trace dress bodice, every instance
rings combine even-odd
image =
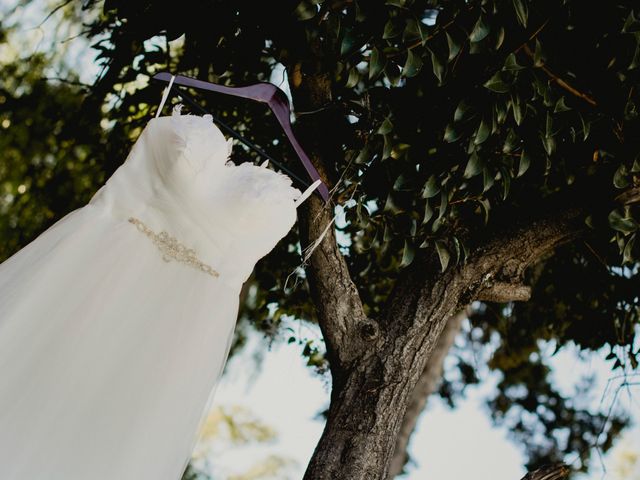
[[[293,226],[297,217],[295,200],[303,193],[292,185],[291,178],[282,173],[250,163],[234,164],[229,160],[231,144],[213,122],[211,116],[182,115],[175,108],[172,115],[154,118],[148,122],[126,159],[91,200],[90,204],[124,220],[135,218],[157,233],[163,231],[194,251],[199,260],[219,273],[219,280],[239,288],[251,273],[256,262],[274,248]]]

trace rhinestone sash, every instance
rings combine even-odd
[[[218,277],[219,273],[215,269],[199,260],[195,251],[189,248],[170,235],[165,230],[157,234],[140,220],[134,217],[129,217],[128,221],[136,226],[138,230],[148,236],[159,249],[161,251],[163,260],[167,262],[173,260],[184,263],[202,271],[214,277]]]

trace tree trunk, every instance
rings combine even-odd
[[[520,480],[562,480],[566,478],[571,471],[567,465],[560,463],[561,464],[550,465],[544,466],[534,471],[530,472],[526,475]]]
[[[418,382],[411,395],[396,442],[394,453],[389,469],[388,480],[394,479],[397,475],[401,474],[404,466],[409,459],[407,449],[409,441],[421,414],[424,410],[428,399],[437,389],[443,374],[445,359],[454,343],[464,320],[469,314],[470,306],[449,319],[427,364]]]
[[[357,289],[350,276],[346,262],[337,245],[334,229],[330,229],[311,257],[306,272],[312,298],[317,308],[318,321],[325,340],[333,381],[328,419],[303,480],[383,480],[387,478],[397,439],[410,401],[448,319],[475,299],[494,298],[521,300],[527,298],[529,290],[521,285],[525,268],[559,244],[574,238],[586,228],[581,218],[582,212],[575,209],[553,210],[539,208],[527,218],[510,219],[480,233],[483,237],[474,238],[466,264],[442,271],[437,254],[432,250],[420,249],[410,266],[400,272],[379,319],[367,318]],[[332,186],[326,161],[342,154],[338,145],[332,145],[330,132],[318,135],[330,123],[313,123],[316,116],[308,115],[296,126],[313,162],[331,191]],[[331,101],[330,79],[322,75],[304,74],[292,90],[296,108],[309,111],[320,108]],[[299,223],[301,240],[305,247],[318,237],[333,217],[332,204],[326,205],[315,194],[300,206]]]

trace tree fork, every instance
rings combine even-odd
[[[359,295],[331,228],[311,257],[307,271],[309,286],[327,348],[333,382],[328,419],[303,480],[386,480],[396,441],[411,395],[441,334],[447,319],[485,292],[487,287],[504,278],[520,279],[526,267],[559,244],[572,238],[584,228],[579,212],[568,210],[543,219],[530,219],[491,230],[492,237],[479,239],[467,264],[441,272],[436,252],[419,252],[411,265],[400,273],[377,328],[366,328],[376,324],[366,317]],[[303,75],[299,87],[293,90],[295,107],[311,110],[331,101],[330,81],[325,75]],[[306,244],[318,237],[330,221],[333,213],[314,195],[303,207],[300,222],[301,241]],[[302,130],[311,158],[324,180],[328,181],[328,171],[324,159],[340,150],[324,138],[322,142],[307,115]],[[372,336],[362,334],[373,330]]]

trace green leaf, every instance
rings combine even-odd
[[[407,77],[413,77],[419,73],[423,65],[423,61],[421,57],[415,53],[412,48],[407,55],[407,59],[403,68],[402,73]]]
[[[425,203],[425,213],[422,222],[422,224],[426,224],[432,218],[433,214],[434,213],[432,208],[428,199],[427,199]]]
[[[636,240],[636,234],[634,233],[629,239],[622,252],[622,263],[634,263],[633,252],[633,245]]]
[[[528,169],[530,165],[530,156],[525,149],[523,149],[520,156],[517,177],[519,177],[523,175]]]
[[[554,108],[554,113],[563,112],[571,110],[565,103],[565,98],[563,95],[556,103],[555,107]]]
[[[635,263],[635,260],[633,254],[633,248],[635,241],[636,237],[636,233],[632,234],[627,242],[625,247],[623,251],[623,263]]]
[[[545,64],[546,60],[546,56],[543,51],[542,48],[540,41],[536,38],[534,56],[534,66],[539,67],[543,66]]]
[[[341,43],[340,54],[342,56],[347,55],[345,54],[350,53],[356,44],[356,38],[350,30],[345,34]]]
[[[541,136],[542,143],[546,153],[550,156],[554,153],[556,147],[556,143],[554,138],[551,136]]]
[[[503,70],[508,71],[516,71],[524,69],[525,67],[517,63],[517,61],[516,57],[514,53],[510,53],[506,58],[504,63]]]
[[[444,64],[440,61],[435,53],[430,49],[431,56],[433,73],[439,81],[439,85],[441,85],[445,72],[445,68]]]
[[[402,38],[403,42],[409,42],[418,39],[424,40],[423,28],[427,26],[419,22],[414,18],[408,18],[406,21],[406,26],[404,30]]]
[[[510,86],[504,79],[500,72],[496,72],[488,81],[483,84],[484,87],[492,91],[499,93],[506,93],[510,90]]]
[[[317,7],[314,3],[309,0],[304,0],[299,3],[295,9],[294,14],[298,20],[305,21],[303,20],[308,20],[312,18],[316,15],[318,11]]]
[[[458,105],[454,113],[454,121],[457,122],[461,121],[466,118],[471,116],[471,108],[469,104],[463,98]]]
[[[593,222],[593,217],[592,215],[588,215],[585,219],[585,223],[590,229],[594,230],[595,228]]]
[[[452,124],[448,124],[445,130],[444,139],[446,142],[450,143],[454,142],[459,139],[461,135]]]
[[[400,174],[397,178],[392,188],[397,191],[409,191],[413,190],[413,184],[409,178],[403,174]]]
[[[502,125],[506,119],[508,111],[508,104],[504,105],[500,102],[496,102],[494,105],[495,117],[494,115],[495,123],[494,127],[497,125]],[[492,129],[492,133],[494,133],[494,130],[498,130],[496,128]]]
[[[495,50],[499,50],[502,45],[504,41],[505,35],[505,30],[503,26],[500,26],[497,36],[495,46]]]
[[[391,155],[393,145],[392,141],[391,136],[390,134],[386,134],[382,136],[384,140],[382,156],[381,157],[383,160],[390,157]]]
[[[635,232],[638,227],[634,220],[630,218],[624,218],[617,209],[610,212],[608,218],[609,224],[612,228],[625,234],[629,234]]]
[[[443,223],[442,219],[439,217],[440,218],[436,218],[432,224],[431,232],[435,233],[439,230]]]
[[[488,137],[490,133],[490,128],[488,123],[483,119],[480,123],[475,133],[474,138],[474,144],[478,145],[484,142]]]
[[[490,202],[487,198],[478,200],[480,204],[483,214],[483,218],[485,226],[488,222],[489,218],[490,206]]]
[[[637,173],[640,172],[640,159],[638,158],[636,158],[631,169],[632,174],[633,173]]]
[[[591,122],[587,122],[581,114],[579,114],[580,119],[582,124],[583,132],[583,140],[586,141],[588,137],[590,132]]]
[[[403,26],[394,18],[390,18],[386,23],[384,29],[382,38],[385,39],[393,38],[399,35],[403,30]]]
[[[483,170],[483,193],[490,189],[493,185],[495,180],[495,176],[486,166]]]
[[[431,176],[425,184],[422,193],[422,198],[431,198],[435,196],[440,190],[440,188],[437,182],[435,175],[431,175]]]
[[[482,172],[482,168],[483,166],[480,158],[475,151],[471,155],[467,163],[463,176],[466,178],[470,178]]]
[[[402,209],[398,207],[394,201],[392,193],[390,192],[387,197],[384,208],[383,209],[384,212],[389,212],[395,214],[402,212]]]
[[[390,133],[393,129],[393,124],[390,119],[389,117],[386,117],[376,132],[378,134],[385,135]]]
[[[511,181],[511,177],[510,173],[506,168],[502,167],[501,166],[500,170],[502,178],[502,182],[503,190],[502,200],[505,200],[507,197],[510,189]]]
[[[545,130],[545,134],[548,138],[553,136],[553,119],[549,112],[548,111],[546,115]]]
[[[639,42],[636,47],[632,60],[627,69],[630,70],[636,69],[640,64],[640,42]]]
[[[472,32],[470,33],[469,38],[471,42],[478,42],[485,38],[489,34],[490,30],[490,26],[487,20],[483,14],[481,14],[473,28]]]
[[[386,64],[386,59],[383,54],[379,51],[377,47],[374,47],[372,50],[369,63],[369,80],[373,80],[375,78],[381,73],[384,68]]]
[[[625,164],[621,164],[617,169],[614,175],[613,179],[613,183],[616,188],[621,189],[626,188],[630,183],[628,177],[628,173],[627,168]]]
[[[624,24],[622,31],[624,33],[631,33],[640,32],[640,22],[635,17],[634,12],[635,11],[631,10]]]
[[[509,130],[502,149],[503,153],[511,153],[516,147],[519,139],[514,130],[509,128]]]
[[[370,222],[370,215],[368,210],[365,205],[363,205],[362,201],[359,201],[356,208],[356,212],[358,220],[358,226],[363,229],[367,228]]]
[[[358,155],[355,159],[354,162],[357,164],[364,164],[368,162],[370,160],[371,156],[371,144],[367,143],[360,151]]]
[[[383,242],[387,243],[391,241],[394,237],[394,235],[389,224],[385,223],[383,235]]]
[[[449,32],[446,32],[446,37],[449,51],[448,60],[450,62],[457,56],[461,48],[461,43],[452,37]]]
[[[528,8],[525,0],[513,0],[514,7],[518,21],[525,29],[527,27],[528,15]]]
[[[413,243],[406,240],[405,239],[402,259],[399,267],[405,267],[411,264],[414,258],[415,254],[415,249]]]
[[[356,86],[360,79],[360,74],[355,66],[349,70],[349,73],[347,81],[345,85],[346,88],[352,88]]]
[[[386,77],[393,86],[398,86],[401,79],[401,70],[400,66],[396,63],[392,61],[387,63],[384,69],[384,73]]]
[[[440,206],[439,205],[438,219],[440,219],[445,216],[444,215],[447,210],[448,204],[448,195],[446,191],[442,190],[440,195],[441,199]]]
[[[458,264],[461,259],[461,243],[457,236],[453,236],[453,242],[455,250],[456,255],[455,264]]]
[[[522,122],[523,116],[523,109],[521,105],[519,97],[515,96],[514,95],[511,99],[511,103],[513,111],[514,120],[516,123],[516,125],[520,126]]]
[[[441,265],[442,271],[444,272],[449,264],[450,256],[445,244],[442,240],[435,240],[435,244],[437,252]]]

